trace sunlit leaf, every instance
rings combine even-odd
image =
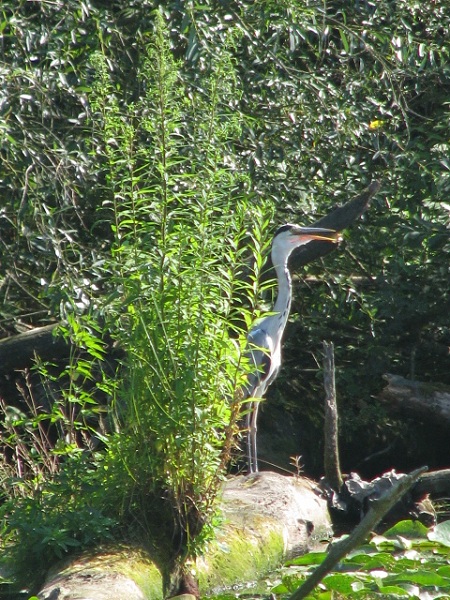
[[[428,534],[428,538],[432,541],[438,542],[446,547],[450,547],[450,520],[448,520],[443,522],[436,525]]]
[[[407,582],[411,582],[427,586],[431,586],[450,587],[450,579],[449,579],[438,574],[437,572],[421,570],[417,570],[393,575],[388,578],[389,583]]]
[[[379,589],[380,594],[383,594],[383,597],[389,598],[404,597],[411,597],[411,595],[408,591],[403,588],[396,586],[388,585],[390,586],[380,586]]]
[[[313,565],[320,564],[328,554],[325,552],[311,552],[301,556],[297,557],[291,560],[286,563],[288,565]]]
[[[399,522],[388,530],[383,533],[384,537],[388,539],[393,539],[399,536],[406,539],[411,540],[427,538],[428,530],[424,525],[418,521],[406,520]]]
[[[329,589],[338,592],[347,594],[357,590],[353,586],[355,582],[355,577],[351,575],[336,573],[338,574],[327,575],[323,580],[323,584]]]

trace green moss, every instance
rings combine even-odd
[[[281,534],[268,531],[263,540],[257,544],[252,536],[247,537],[241,532],[228,534],[226,542],[218,540],[210,545],[207,556],[198,561],[198,575],[200,587],[202,594],[226,588],[241,583],[255,581],[265,574],[281,565],[283,560],[284,544]]]
[[[117,571],[133,580],[148,600],[162,600],[163,596],[162,583],[162,578],[160,572],[152,561],[143,553],[134,552],[119,564]]]
[[[60,564],[53,567],[49,574],[51,576],[59,575],[66,576],[75,573],[86,572],[84,573],[108,572],[120,574],[132,580],[139,588],[147,600],[162,600],[163,595],[161,574],[155,565],[145,553],[135,548],[123,547],[119,549],[109,550],[94,555],[86,554],[67,562],[66,567]]]
[[[265,532],[256,536],[252,534],[247,535],[239,530],[232,532],[227,530],[226,539],[219,536],[218,540],[211,542],[206,555],[199,559],[195,570],[198,577],[202,595],[222,590],[231,586],[256,581],[269,572],[279,567],[283,563],[284,543],[281,535],[268,528],[266,520]],[[53,576],[57,574],[67,576],[73,573],[116,572],[132,580],[142,592],[147,600],[163,600],[162,578],[160,572],[145,552],[134,548],[122,547],[121,549],[107,550],[95,555],[86,554],[67,562],[65,566],[61,564],[53,566]]]

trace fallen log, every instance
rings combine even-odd
[[[209,544],[207,554],[199,559],[193,569],[199,577],[201,594],[218,593],[243,584],[274,569],[283,560],[320,547],[331,536],[331,524],[325,500],[316,494],[317,484],[303,477],[288,477],[269,472],[231,478],[225,482],[220,503],[222,509],[223,519],[215,541]],[[141,600],[149,597],[162,600],[162,582],[160,574],[147,554],[123,547],[86,555],[58,564],[50,571],[46,582],[38,595],[39,600],[50,600],[63,593],[66,600],[87,597],[97,600],[108,600],[113,590],[115,600]],[[411,475],[396,477],[402,487],[405,481],[412,485],[410,494],[416,496],[431,490],[436,481],[450,483],[450,470],[427,473],[420,469]],[[375,526],[399,495],[396,491],[388,505],[371,512],[367,531]],[[361,525],[357,529],[356,544],[361,538]]]
[[[199,558],[196,565],[191,565],[198,577],[202,594],[222,591],[255,579],[279,566],[287,558],[291,558],[317,548],[331,537],[331,522],[329,518],[326,501],[316,493],[316,484],[304,477],[289,477],[270,472],[261,472],[255,474],[230,478],[225,482],[220,503],[223,520],[217,531],[217,539],[208,545],[207,553]],[[52,568],[43,587],[37,596],[41,600],[88,598],[94,600],[141,600],[145,598],[162,599],[162,579],[154,564],[147,554],[131,549],[116,548],[94,554],[87,554],[59,564]]]
[[[69,356],[70,350],[70,346],[67,341],[61,336],[55,335],[58,324],[53,324],[35,328],[23,333],[4,339],[0,340],[0,374],[6,374],[15,370],[20,370],[31,366],[37,355],[43,360],[53,360],[57,358],[65,357]]]
[[[200,579],[202,593],[218,593],[253,580],[265,570],[271,570],[284,558],[291,557],[315,547],[329,538],[330,529],[324,501],[316,496],[314,483],[302,477],[287,477],[267,472],[233,478],[225,484],[222,505],[224,520],[219,530],[216,542],[210,544],[208,554],[197,562],[195,570]],[[87,597],[97,600],[107,600],[113,593],[116,600],[142,600],[149,597],[162,599],[161,577],[147,554],[123,548],[80,557],[52,569],[46,583],[38,595],[39,600],[49,600],[63,595],[66,600]],[[398,498],[396,494],[385,507],[379,498],[374,513],[372,504],[366,519],[357,526],[348,543],[340,544],[336,548],[320,567],[315,576],[324,575],[338,559],[359,543]],[[431,481],[450,482],[450,470],[426,474],[420,469],[409,476],[398,476],[399,482],[410,479],[410,495],[429,491]],[[317,583],[318,579],[308,581],[308,590]],[[184,596],[182,600],[195,600],[195,596]],[[301,593],[293,599],[303,597]]]
[[[450,423],[450,386],[438,385],[409,380],[397,375],[390,374],[386,374],[382,377],[386,380],[388,385],[381,391],[378,397],[381,402],[387,403],[396,410],[411,414],[415,414],[426,420],[442,425],[442,422]]]
[[[436,498],[450,496],[450,469],[444,469],[442,470],[432,471],[422,474],[412,489],[412,495],[416,498],[418,498],[428,494]]]

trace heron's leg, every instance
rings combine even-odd
[[[256,438],[257,434],[257,417],[259,405],[259,401],[257,401],[252,403],[252,408],[249,414],[249,468],[251,473],[255,473],[258,472],[257,449],[257,442]]]
[[[248,405],[248,411],[246,415],[247,444],[246,445],[247,457],[249,473],[254,473],[254,458],[253,449],[252,426],[252,418],[255,408],[255,403],[251,401]]]

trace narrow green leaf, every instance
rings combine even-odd
[[[328,554],[325,552],[311,552],[301,556],[293,559],[289,561],[287,561],[286,566],[295,565],[313,565],[320,564]]]
[[[343,46],[346,53],[348,54],[349,52],[349,44],[345,33],[343,29],[341,28],[339,28],[339,33],[341,40]]]

